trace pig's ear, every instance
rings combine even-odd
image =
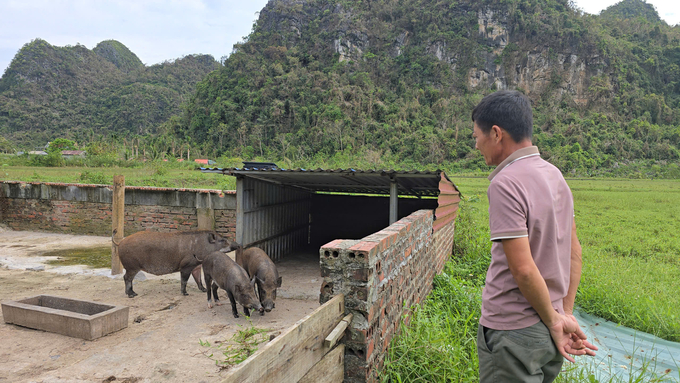
[[[216,237],[215,233],[209,233],[208,236],[209,236],[208,241],[209,239],[209,243],[215,243],[216,241]]]
[[[277,282],[277,287],[281,287],[282,283],[282,277],[278,277]]]

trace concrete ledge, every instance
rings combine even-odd
[[[40,295],[17,301],[2,302],[3,319],[7,323],[84,339],[92,340],[127,327],[128,323],[129,308],[125,306],[114,306],[93,302],[46,295]]]
[[[235,191],[228,191],[200,189],[168,188],[125,186],[125,205],[168,206],[236,210],[236,200]],[[61,201],[73,201],[95,203],[112,204],[112,185],[69,184],[65,183],[50,183],[7,181],[0,181],[1,196],[10,199],[27,199]]]

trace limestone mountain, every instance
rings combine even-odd
[[[112,63],[120,70],[126,73],[136,69],[142,69],[144,66],[140,59],[124,45],[117,41],[113,40],[107,40],[99,43],[93,50],[93,52]]]
[[[588,173],[595,169],[615,168],[619,163],[640,160],[678,163],[680,139],[680,28],[661,21],[653,7],[641,0],[626,0],[595,16],[581,13],[569,0],[363,0],[269,0],[246,42],[238,44],[220,69],[211,73],[201,82],[182,115],[164,124],[165,133],[190,140],[213,154],[234,153],[247,157],[286,158],[294,162],[343,155],[405,165],[450,164],[452,168],[481,166],[471,136],[470,110],[482,96],[496,89],[518,89],[530,96],[535,106],[535,141],[545,156],[562,169]]]
[[[61,47],[54,46],[41,39],[36,39],[23,46],[16,55],[0,80],[0,134],[19,147],[32,148],[58,137],[68,138],[84,144],[99,137],[114,134],[120,136],[153,134],[158,126],[180,111],[180,105],[194,89],[196,83],[208,73],[219,67],[219,63],[211,56],[204,55],[188,56],[173,61],[145,67],[137,56],[121,43],[114,40],[102,41],[92,51],[81,45]]]

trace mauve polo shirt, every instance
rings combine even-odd
[[[541,158],[537,147],[532,146],[517,150],[500,164],[489,176],[490,184],[487,192],[489,201],[490,238],[493,242],[491,252],[492,259],[487,274],[483,294],[481,325],[497,330],[512,330],[524,328],[538,323],[540,319],[537,313],[522,294],[509,268],[501,240],[528,236],[532,256],[547,285],[554,309],[564,315],[563,298],[567,295],[570,278],[571,248],[571,233],[574,214],[572,194],[560,171],[554,166]]]

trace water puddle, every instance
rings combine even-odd
[[[56,259],[52,259],[46,262],[47,264],[57,266],[84,265],[94,268],[111,268],[111,246],[103,246],[101,247],[81,248],[57,250],[44,253],[39,255],[49,257],[56,257]]]

